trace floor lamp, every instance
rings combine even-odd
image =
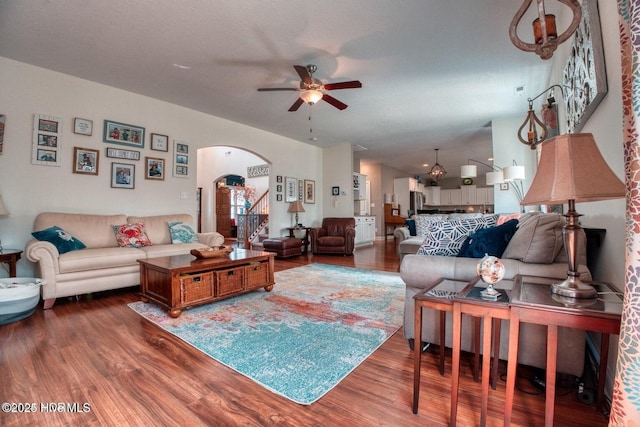
[[[591,298],[596,296],[596,291],[592,286],[581,281],[577,269],[577,245],[580,226],[577,219],[582,216],[575,211],[575,203],[607,200],[626,197],[625,186],[609,167],[600,152],[592,134],[566,134],[549,139],[541,144],[541,153],[537,171],[529,190],[520,205],[541,205],[568,204],[568,210],[565,215],[566,223],[563,229],[563,239],[568,261],[568,272],[567,279],[561,283],[552,285],[552,292],[564,297],[575,298]]]

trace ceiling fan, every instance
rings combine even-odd
[[[320,80],[313,78],[313,74],[317,69],[316,65],[310,64],[306,66],[294,65],[294,68],[301,79],[299,88],[258,88],[258,91],[296,91],[300,92],[299,97],[289,109],[290,112],[297,111],[300,106],[305,102],[311,105],[322,100],[341,110],[347,109],[347,105],[324,92],[327,91],[341,89],[362,88],[361,82],[356,80],[350,81],[323,84]]]

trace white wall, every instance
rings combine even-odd
[[[353,154],[351,144],[342,144],[335,146],[323,149],[323,162],[324,166],[323,175],[323,191],[317,192],[316,200],[323,204],[324,217],[354,217],[353,207],[354,196],[353,187]],[[332,187],[340,187],[340,195],[336,196],[332,196]]]
[[[164,181],[145,180],[142,171],[143,160],[134,163],[136,167],[135,190],[110,188],[110,165],[113,160],[104,156],[105,147],[135,148],[102,143],[102,121],[107,119],[145,127],[148,136],[151,132],[168,135],[170,140],[176,139],[188,142],[192,154],[202,147],[225,145],[246,149],[271,162],[271,189],[276,175],[316,180],[316,205],[305,205],[305,223],[320,222],[323,199],[322,152],[319,148],[158,100],[0,57],[0,113],[7,115],[3,153],[0,157],[0,192],[12,216],[0,219],[0,234],[4,247],[23,249],[30,238],[35,216],[42,211],[74,212],[108,214],[119,213],[143,215],[184,212],[196,215],[196,201],[197,175],[195,158],[188,179],[173,178],[169,173]],[[31,165],[31,145],[34,114],[45,114],[63,118],[61,167]],[[72,174],[72,153],[75,146],[100,150],[99,176]],[[93,120],[94,128],[92,137],[72,133],[72,121],[76,117]],[[273,216],[277,221],[288,224],[287,204],[275,202],[275,190],[270,201]],[[167,170],[173,168],[172,153],[149,150],[147,135],[144,148],[141,152],[141,158],[148,156],[167,158]],[[18,264],[18,275],[29,276],[35,274],[32,264],[23,259]],[[179,197],[186,191],[187,199]],[[351,162],[345,170],[351,171]],[[305,159],[295,162],[290,159]]]

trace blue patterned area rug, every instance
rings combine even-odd
[[[311,404],[333,388],[400,328],[402,323],[405,288],[399,274],[315,263],[275,273],[276,284],[271,292],[261,290],[183,311],[177,319],[169,317],[166,310],[153,303],[134,302],[129,305],[134,311],[218,361],[255,381],[270,390],[300,404]]]

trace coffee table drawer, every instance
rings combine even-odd
[[[270,271],[268,262],[256,262],[245,266],[246,282],[246,289],[260,288],[269,284]]]
[[[244,288],[245,267],[230,268],[229,269],[217,270],[213,272],[214,276],[215,292],[216,297],[220,297],[242,291]]]
[[[188,274],[180,276],[181,294],[181,303],[185,305],[199,302],[209,300],[214,296],[214,285],[212,272],[200,273]]]

